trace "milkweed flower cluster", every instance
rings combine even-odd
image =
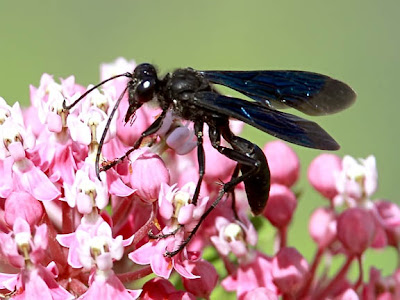
[[[374,156],[358,161],[348,156],[343,158],[330,154],[321,154],[311,164],[308,171],[309,182],[328,201],[326,205],[315,210],[310,219],[309,231],[317,249],[313,262],[308,262],[296,248],[288,245],[289,227],[296,209],[298,196],[292,189],[299,177],[300,162],[294,151],[281,141],[269,142],[263,150],[268,159],[271,172],[271,188],[268,203],[263,216],[276,229],[274,253],[265,253],[266,245],[258,244],[258,233],[252,223],[243,184],[235,188],[235,214],[232,205],[232,194],[227,194],[207,218],[189,244],[175,256],[169,257],[166,252],[176,250],[193,229],[218,195],[221,184],[231,178],[236,164],[215,150],[205,137],[206,171],[197,204],[191,203],[198,178],[196,141],[191,124],[168,115],[157,134],[147,139],[121,163],[96,177],[95,158],[110,112],[126,85],[126,79],[119,78],[104,84],[101,90],[95,90],[71,110],[64,109],[63,102],[71,103],[87,89],[75,83],[73,76],[57,82],[49,74],[43,74],[38,87],[30,87],[30,107],[22,110],[17,102],[11,107],[0,97],[0,170],[2,177],[0,184],[0,251],[1,261],[0,288],[2,296],[17,299],[137,299],[185,299],[208,298],[218,285],[242,299],[298,299],[302,298],[325,299],[400,299],[400,269],[396,269],[391,276],[383,277],[378,268],[371,268],[368,281],[364,281],[363,255],[367,249],[392,247],[399,252],[400,226],[400,208],[392,202],[372,199],[378,183]],[[132,125],[122,122],[128,103],[123,98],[116,118],[109,124],[102,151],[102,161],[112,160],[125,154],[161,111],[156,108],[144,107],[137,111]],[[133,70],[135,63],[119,59],[114,63],[101,66],[101,79]],[[347,258],[338,273],[330,277],[326,275],[331,265],[322,263],[323,256],[328,261],[338,254]],[[218,270],[202,256],[206,247],[215,249],[215,256],[223,262],[224,270]],[[348,278],[348,271],[352,263],[359,265],[359,277],[354,282]],[[173,273],[181,279],[184,290],[179,290],[169,281]],[[239,133],[242,125],[232,120],[232,131]],[[323,275],[319,276],[317,270],[324,269]]]

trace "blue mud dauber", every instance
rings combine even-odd
[[[299,71],[198,71],[191,68],[178,69],[159,78],[154,66],[145,62],[137,66],[133,72],[117,75],[105,80],[87,91],[70,106],[63,105],[65,109],[69,110],[89,93],[106,82],[122,76],[129,78],[126,88],[118,100],[109,118],[107,126],[100,142],[96,160],[96,173],[110,168],[123,160],[134,150],[138,148],[144,138],[156,133],[160,128],[169,109],[177,117],[193,122],[197,143],[197,151],[199,170],[199,177],[192,200],[193,205],[197,203],[201,185],[205,171],[205,155],[203,147],[203,130],[204,124],[208,125],[209,136],[212,146],[222,154],[235,161],[237,165],[230,181],[223,184],[217,197],[201,218],[196,226],[177,249],[165,255],[172,256],[178,253],[191,239],[207,216],[227,192],[232,192],[237,184],[243,181],[251,210],[255,214],[260,214],[265,207],[269,196],[270,174],[267,160],[262,150],[252,142],[233,134],[229,127],[229,118],[235,118],[280,139],[306,147],[325,150],[338,150],[340,145],[316,123],[278,110],[283,108],[290,107],[312,116],[324,115],[338,112],[350,106],[355,100],[356,94],[347,84],[318,73]],[[125,116],[125,122],[129,121],[143,104],[155,98],[162,111],[158,118],[144,131],[131,149],[123,156],[104,165],[99,170],[99,159],[107,128],[126,90],[128,94],[129,106]],[[232,88],[255,101],[248,101],[220,94],[216,89],[215,84]],[[221,137],[232,147],[221,146]]]

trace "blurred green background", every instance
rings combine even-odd
[[[178,67],[193,67],[199,69],[295,69],[319,72],[344,81],[353,87],[358,93],[358,99],[354,106],[340,114],[313,119],[335,137],[342,147],[337,153],[342,156],[348,154],[357,157],[376,156],[379,174],[379,189],[375,197],[398,201],[398,173],[400,169],[399,152],[399,120],[400,20],[399,16],[400,2],[395,0],[373,1],[264,1],[133,1],[107,1],[101,0],[71,1],[0,1],[0,95],[10,102],[19,101],[27,106],[29,93],[28,84],[38,85],[41,74],[45,72],[64,78],[73,74],[79,84],[97,83],[99,79],[99,65],[104,62],[110,62],[120,56],[140,62],[150,62],[156,64],[163,73]],[[296,188],[303,191],[289,243],[296,245],[308,259],[312,257],[314,251],[307,232],[308,216],[317,205],[326,204],[308,185],[306,179],[306,169],[312,158],[318,155],[318,151],[293,146],[301,159],[303,176]],[[384,268],[386,274],[394,269],[395,253],[386,250],[385,255],[369,253],[369,261]],[[246,128],[244,135],[261,146],[272,138],[251,128]]]

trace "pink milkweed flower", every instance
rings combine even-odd
[[[376,230],[375,220],[370,211],[363,208],[356,207],[345,210],[338,218],[337,221],[337,236],[339,240],[351,255],[355,255],[359,256],[371,245],[375,238]]]
[[[58,275],[58,270],[55,263],[51,262],[47,267],[40,265],[35,265],[28,268],[24,268],[19,274],[0,274],[0,288],[4,288],[12,292],[8,293],[12,295],[12,299],[24,300],[25,299],[65,300],[70,299],[74,299],[74,296],[72,295],[57,283],[55,279]]]
[[[11,156],[15,162],[24,159],[26,156],[25,150],[33,150],[35,146],[35,139],[32,133],[21,125],[15,122],[12,118],[8,118],[0,126],[0,159],[4,159]]]
[[[290,295],[294,298],[307,281],[309,274],[309,267],[307,262],[301,254],[294,248],[285,247],[281,249],[273,259],[272,264],[272,272],[273,282],[284,295]]]
[[[199,298],[203,298],[208,299],[211,293],[216,286],[218,281],[218,275],[216,270],[214,266],[209,262],[202,259],[194,262],[186,261],[185,263],[188,267],[190,271],[194,274],[199,276],[199,278],[193,279],[188,279],[183,276],[183,284],[186,290],[190,292],[194,295]]]
[[[71,113],[63,107],[64,101],[68,102],[68,99],[80,94],[82,87],[75,85],[75,80],[73,76],[71,76],[65,80],[61,80],[61,85],[54,82],[55,81],[51,78],[48,84],[43,92],[43,87],[40,86],[33,95],[31,93],[31,100],[33,105],[37,107],[40,122],[45,125],[49,131],[62,136],[66,135],[65,134],[64,128],[67,127],[67,118]]]
[[[133,236],[127,240],[123,240],[122,236],[112,237],[112,231],[110,226],[106,222],[102,222],[96,229],[95,231],[89,232],[82,230],[77,230],[76,235],[79,245],[78,255],[80,261],[85,268],[89,268],[95,265],[97,269],[105,271],[111,269],[114,260],[120,260],[122,257],[124,252],[124,248],[130,245],[133,239]]]
[[[107,270],[111,268],[114,260],[121,260],[125,247],[129,246],[133,240],[133,236],[125,240],[120,235],[113,239],[111,228],[99,215],[83,217],[81,223],[75,231],[75,232],[68,234],[61,234],[57,235],[57,241],[63,246],[69,248],[68,260],[68,264],[75,268],[79,268],[83,267],[87,269],[94,267],[100,270]]]
[[[260,287],[264,287],[271,291],[277,295],[278,292],[276,287],[272,280],[272,266],[271,259],[262,253],[260,252],[255,252],[252,258],[252,260],[242,264],[240,264],[238,269],[234,273],[227,276],[221,283],[225,290],[230,291],[236,291],[237,299],[242,299],[248,292]]]
[[[95,173],[94,163],[92,159],[88,157],[80,169],[76,171],[75,177],[72,185],[64,183],[64,193],[65,195],[64,200],[68,203],[70,207],[77,207],[78,211],[83,214],[90,214],[93,210],[93,208],[103,209],[108,205],[109,199],[109,195],[124,196],[129,196],[135,191],[123,183],[119,175],[113,169],[108,172],[101,172],[100,174],[101,182],[97,177]]]
[[[165,251],[174,251],[182,239],[181,238],[177,244],[176,240],[176,236],[182,236],[182,232],[178,232],[175,236],[171,236],[157,240],[151,240],[139,248],[130,253],[128,257],[134,262],[141,265],[145,265],[150,264],[152,271],[158,276],[167,279],[169,278],[173,270],[174,270],[182,276],[190,279],[194,279],[200,277],[191,273],[191,269],[184,263],[189,253],[184,249],[179,253],[172,257],[165,256]]]
[[[336,187],[339,194],[334,199],[334,203],[337,205],[343,203],[345,203],[349,206],[353,207],[357,205],[366,205],[371,206],[370,196],[377,190],[377,178],[378,178],[376,166],[376,161],[374,156],[370,156],[365,159],[356,160],[350,156],[344,156],[342,163],[342,171],[336,176]]]
[[[248,246],[255,246],[257,242],[257,234],[255,229],[249,219],[244,214],[240,214],[240,221],[230,221],[223,217],[217,217],[215,221],[218,236],[211,236],[210,239],[220,254],[226,257],[231,252],[242,262],[253,259],[253,253],[248,248]]]
[[[185,247],[181,252],[172,257],[165,256],[166,251],[173,251],[177,249],[185,238],[185,235],[191,232],[206,209],[208,198],[200,198],[196,206],[190,203],[195,188],[194,183],[189,183],[180,189],[177,189],[174,185],[170,187],[166,184],[161,185],[159,197],[159,213],[166,225],[160,234],[169,234],[175,230],[179,229],[174,235],[156,240],[151,240],[128,255],[131,260],[138,264],[144,265],[149,264],[156,275],[168,279],[173,269],[174,269],[182,276],[186,278],[199,278],[191,272],[189,267],[184,263],[190,255],[191,260],[197,255],[193,252],[187,251]],[[184,225],[181,229],[178,227]]]
[[[142,148],[133,152],[129,157],[131,161],[130,178],[130,183],[132,188],[137,190],[136,195],[146,202],[153,202],[158,199],[160,188],[162,184],[168,184],[170,180],[169,172],[163,160],[156,154],[150,151],[149,148]]]
[[[195,189],[195,185],[193,182],[189,182],[180,189],[176,188],[176,185],[169,186],[166,184],[162,184],[161,187],[158,200],[160,214],[163,218],[166,225],[163,230],[164,234],[176,229],[180,225],[184,225],[184,229],[186,232],[190,232],[198,222],[198,221],[205,211],[209,197],[199,198],[196,205],[192,204],[191,202]]]
[[[58,89],[53,85],[49,91],[48,97],[48,101],[43,105],[43,109],[42,113],[45,114],[44,119],[44,124],[47,125],[47,129],[51,132],[57,133],[61,133],[66,126],[67,114],[68,116],[69,112],[63,108],[63,103],[65,99],[64,96],[59,89]]]
[[[46,124],[46,120],[48,116],[48,112],[53,112],[57,114],[61,117],[61,113],[62,103],[61,101],[61,107],[59,102],[62,97],[62,101],[66,98],[74,97],[75,95],[84,91],[84,88],[81,86],[76,84],[74,76],[71,76],[66,79],[61,79],[61,84],[55,82],[52,76],[46,73],[41,76],[39,87],[37,88],[30,85],[30,98],[32,106],[36,108],[38,115],[39,119],[42,124]],[[62,120],[65,121],[65,120],[62,116]]]
[[[35,227],[33,231],[32,231],[28,222],[21,218],[17,218],[13,225],[13,232],[5,233],[0,232],[0,247],[3,254],[7,257],[10,264],[17,268],[24,268],[28,265],[40,263],[44,256],[48,244],[47,227],[45,224]]]
[[[393,246],[397,249],[400,242],[400,207],[396,204],[389,201],[384,201],[383,200],[375,202],[375,206],[377,214],[374,216],[377,218],[378,222],[384,229],[388,240],[389,245]]]
[[[342,169],[342,160],[339,156],[332,154],[325,154],[325,153],[318,156],[313,160],[309,166],[308,171],[308,179],[312,186],[321,194],[328,199],[332,200],[338,193],[336,186],[336,179],[338,175]]]
[[[297,206],[297,200],[294,194],[287,186],[278,184],[272,184],[270,190],[269,197],[266,208],[264,211],[264,215],[275,227],[282,228],[286,226],[291,222],[293,214]]]
[[[83,144],[88,145],[93,142],[99,143],[109,118],[108,115],[111,111],[116,101],[114,93],[101,93],[97,90],[93,90],[88,96],[88,99],[82,103],[82,108],[78,115],[71,114],[68,116],[67,123],[71,136],[73,140]],[[105,143],[116,136],[116,117],[115,115],[109,126],[104,142]]]
[[[0,97],[0,125],[2,125],[7,119],[12,118],[14,122],[20,125],[21,126],[23,126],[24,122],[23,114],[22,113],[19,102],[15,102],[12,106],[8,105],[4,98]]]
[[[89,281],[89,289],[77,299],[86,299],[90,300],[93,299],[133,299],[131,300],[138,299],[140,295],[142,290],[134,290],[126,289],[122,283],[111,269],[106,271],[102,270],[97,270],[95,274],[91,274]]]
[[[277,140],[276,141],[270,142],[265,145],[263,150],[265,154],[268,159],[268,164],[270,169],[271,175],[271,183],[276,183],[284,185],[290,187],[296,182],[299,176],[300,170],[300,164],[299,159],[296,153],[285,143],[281,141]]]
[[[65,199],[70,207],[77,207],[78,211],[82,214],[90,214],[93,210],[93,208],[104,209],[108,204],[109,196],[104,182],[102,182],[96,177],[93,182],[89,177],[88,173],[82,170],[78,170],[76,173],[76,177],[74,182],[72,186],[70,187],[64,183]]]

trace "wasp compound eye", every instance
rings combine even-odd
[[[153,79],[147,79],[149,80],[144,80],[138,83],[138,84],[135,91],[137,96],[137,98],[140,103],[144,103],[150,101],[154,96],[155,89],[156,85],[156,81]]]

